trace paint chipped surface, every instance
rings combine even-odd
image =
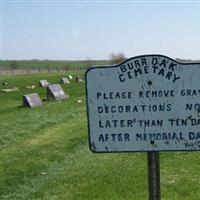
[[[135,151],[163,151],[170,150],[174,151],[181,150],[200,150],[200,118],[199,114],[200,110],[200,84],[199,80],[200,72],[200,63],[179,63],[172,59],[161,55],[148,55],[132,58],[116,66],[98,67],[89,69],[86,74],[87,102],[89,137],[91,150],[95,152],[112,152]]]

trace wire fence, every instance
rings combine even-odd
[[[0,75],[24,75],[39,74],[43,74],[47,73],[45,74],[56,73],[64,73],[70,71],[80,71],[85,70],[83,71],[87,70],[87,67],[81,67],[77,68],[37,68],[33,69],[35,68],[28,69],[30,68],[24,69],[0,69]]]

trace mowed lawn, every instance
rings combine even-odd
[[[19,91],[8,93],[0,93],[0,126],[1,130],[0,141],[0,200],[94,200],[143,200],[148,199],[148,179],[146,153],[121,153],[95,154],[89,151],[88,140],[85,98],[85,87],[84,83],[77,83],[73,80],[70,85],[61,84],[66,93],[70,96],[69,100],[56,102],[52,101],[48,102],[44,101],[42,106],[32,109],[22,107],[22,95],[30,93],[37,92],[41,99],[45,99],[46,93],[46,89],[38,86],[38,80],[45,79],[52,83],[59,83],[61,77],[67,74],[52,74],[50,75],[14,76],[1,77],[1,82],[0,89],[18,87]],[[162,200],[200,200],[200,152],[164,152],[160,154]],[[36,89],[26,89],[27,85],[35,85]],[[3,81],[9,82],[6,86],[1,85]],[[77,100],[83,100],[79,104]]]

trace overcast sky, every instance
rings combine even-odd
[[[92,59],[108,59],[112,52],[118,53],[122,51],[127,57],[131,57],[144,54],[162,54],[173,58],[200,59],[200,1],[187,2],[157,1],[150,2],[146,1],[141,2],[139,1],[77,1],[17,1],[1,0],[1,59],[45,59],[80,60],[89,58]]]

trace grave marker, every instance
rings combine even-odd
[[[73,80],[73,76],[72,75],[68,75],[68,78],[71,80]]]
[[[39,86],[43,87],[47,87],[49,83],[47,80],[40,80],[39,82]]]
[[[70,84],[70,82],[68,78],[67,77],[63,77],[61,80],[61,83],[68,84]]]
[[[49,84],[47,87],[47,98],[48,100],[52,99],[57,100],[63,100],[69,98],[69,96],[65,94],[63,90],[59,84]]]
[[[40,98],[38,94],[37,93],[33,93],[31,94],[27,94],[23,96],[23,106],[32,108],[35,107],[42,105],[41,99]]]
[[[76,76],[76,82],[79,83],[83,82],[83,80],[81,76]]]

